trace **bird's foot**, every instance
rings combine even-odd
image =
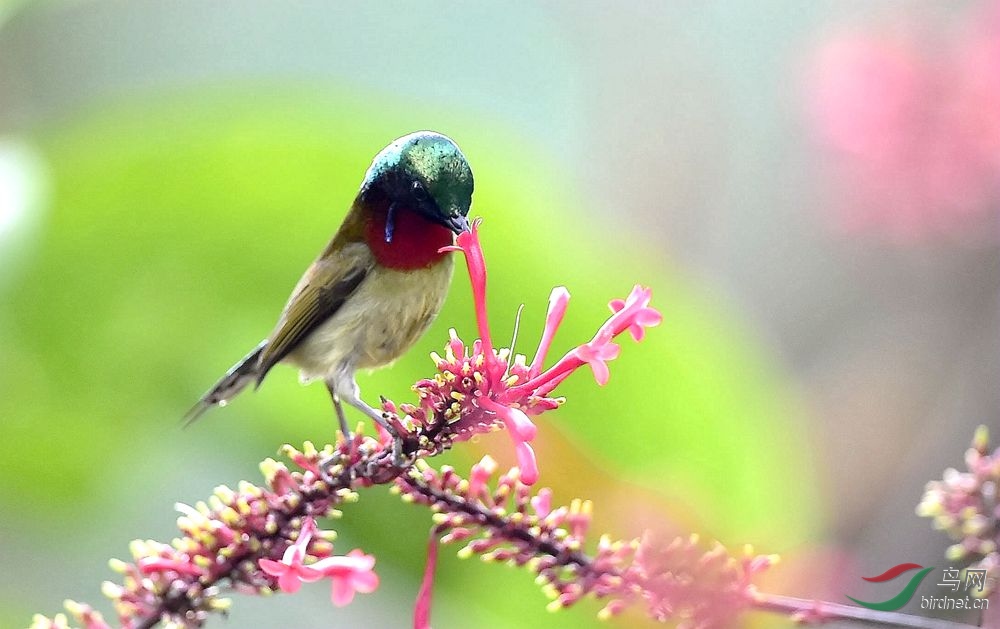
[[[412,464],[413,457],[408,455],[405,451],[406,440],[409,435],[398,421],[394,422],[391,421],[392,417],[389,413],[383,413],[381,425],[389,435],[392,440],[391,453],[392,451],[392,464],[394,468],[402,469]],[[399,428],[403,428],[402,432]]]
[[[348,487],[352,484],[352,474],[350,466],[345,466],[343,458],[341,454],[335,450],[332,454],[327,455],[320,459],[318,463],[320,479],[329,485],[334,486],[338,485]],[[331,468],[339,467],[340,469],[336,475],[332,474]]]
[[[402,469],[412,464],[413,458],[404,453],[404,439],[398,436],[394,436],[393,441],[392,453],[393,457],[393,465],[398,468]]]

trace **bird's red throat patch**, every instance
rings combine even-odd
[[[371,212],[365,226],[365,235],[367,243],[379,264],[385,267],[398,270],[414,270],[431,266],[442,259],[447,253],[439,253],[439,249],[453,243],[452,233],[449,229],[431,221],[406,206],[397,206],[394,212],[394,227],[391,242],[386,242],[385,233],[387,218],[387,207],[380,207]]]

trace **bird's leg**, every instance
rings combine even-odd
[[[350,444],[352,437],[351,431],[348,426],[347,421],[341,402],[340,397],[335,388],[331,383],[327,382],[326,384],[335,408],[340,428],[345,444]],[[332,484],[335,480],[328,474],[327,469],[333,461],[338,458],[336,448],[333,454],[324,458],[319,461],[320,474],[324,481]],[[349,470],[345,468],[344,473],[349,475]]]
[[[327,383],[327,387],[332,399],[339,423],[340,429],[346,442],[350,441],[352,437],[341,402],[339,395],[333,386],[329,383]]]
[[[358,397],[344,397],[344,401],[365,413],[389,433],[393,439],[393,450],[394,462],[400,466],[403,460],[402,451],[402,439],[395,429],[387,420],[383,413],[370,406]]]
[[[397,467],[401,467],[406,463],[403,454],[403,438],[388,421],[386,416],[380,411],[370,406],[361,399],[359,388],[351,373],[350,377],[337,380],[334,388],[339,399],[363,412],[390,434],[393,440],[393,462]]]

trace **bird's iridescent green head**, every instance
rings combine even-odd
[[[468,216],[474,186],[473,175],[467,160],[458,147],[450,138],[432,131],[418,131],[397,139],[377,154],[367,172],[360,191],[363,198],[375,194],[385,195],[393,206],[411,208],[433,221],[443,225],[457,233],[468,230]]]

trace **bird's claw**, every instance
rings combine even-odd
[[[394,437],[392,450],[393,464],[396,468],[402,469],[409,466],[412,462],[413,458],[404,452],[404,439],[401,437]]]
[[[330,474],[330,469],[338,458],[338,453],[334,452],[333,454],[327,455],[320,459],[317,465],[319,470],[319,475],[321,480],[331,486],[337,484],[339,480]],[[346,486],[350,486],[350,480],[351,471],[349,467],[344,467],[340,474],[339,482]]]
[[[411,458],[405,453],[404,448],[407,434],[400,434],[398,430],[389,422],[390,416],[388,413],[383,413],[383,419],[385,422],[384,427],[389,434],[392,440],[392,463],[395,468],[401,469],[407,466],[411,462]]]

